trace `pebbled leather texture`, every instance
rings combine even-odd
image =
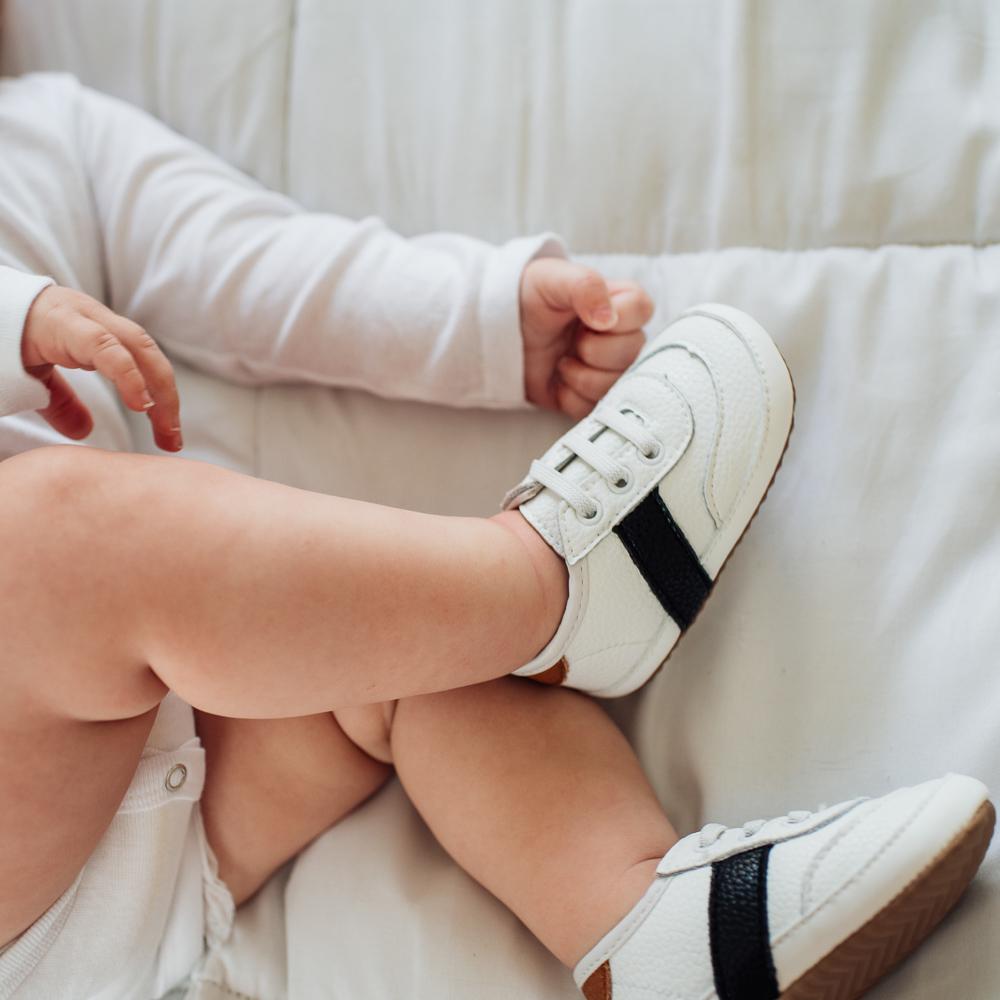
[[[657,438],[661,451],[653,461],[644,461],[631,443],[625,441],[614,431],[603,427],[593,416],[584,419],[576,428],[610,457],[628,469],[631,484],[622,492],[613,491],[602,477],[586,463],[578,459],[559,441],[542,456],[542,463],[559,469],[599,504],[599,517],[582,521],[568,504],[550,491],[533,489],[530,478],[505,498],[505,508],[517,507],[554,549],[572,565],[584,557],[609,534],[618,521],[660,482],[687,449],[693,433],[693,423],[689,405],[675,386],[666,378],[639,372],[623,376],[601,403],[601,407],[629,411],[637,422]]]
[[[712,544],[720,529],[728,522],[761,457],[761,450],[771,422],[769,389],[750,344],[737,331],[706,315],[687,315],[672,327],[670,336],[649,346],[655,350],[644,363],[645,370],[665,372],[690,406],[696,430],[689,452],[696,452],[685,475],[670,474],[663,483],[663,495],[686,536],[701,557]]]
[[[573,627],[565,633],[565,644],[555,647],[564,650],[569,670],[566,682],[600,696],[613,696],[638,686],[628,680],[634,673],[645,678],[661,662],[681,634],[676,623],[667,615],[634,564],[618,536],[612,532],[582,562],[571,568],[571,573],[580,576],[582,600],[567,611]]]
[[[775,1000],[779,994],[776,972],[771,954],[767,904],[767,871],[771,844],[730,857],[713,865],[709,902],[709,916],[711,951],[714,977],[719,1000]]]
[[[690,626],[710,593],[712,582],[689,543],[672,517],[658,490],[654,490],[616,526],[615,530],[636,566],[664,609],[683,631]]]
[[[708,306],[682,317],[655,338],[577,431],[624,471],[614,484],[558,440],[540,460],[585,494],[593,509],[579,512],[557,493],[528,477],[505,498],[506,509],[517,508],[573,571],[588,567],[554,638],[519,674],[543,673],[564,657],[569,669],[563,683],[603,697],[617,697],[635,690],[650,678],[703,605],[714,579],[764,497],[789,436],[793,396],[790,378],[780,355],[766,333],[750,317],[724,306]],[[598,419],[612,410],[634,421],[659,444],[646,452]]]
[[[756,833],[748,838],[741,829],[732,829],[707,848],[702,848],[700,834],[696,832],[681,839],[661,861],[657,869],[657,875],[669,875],[704,866],[741,852],[768,844],[776,844],[788,841],[802,840],[806,835],[833,824],[860,805],[871,800],[861,798],[843,802],[811,814],[800,820],[792,820],[787,817],[774,818],[763,825]]]
[[[886,907],[964,830],[987,800],[987,789],[974,779],[953,775],[877,798],[847,802],[810,817],[773,819],[754,833],[737,827],[718,834],[711,845],[698,851],[699,833],[686,838],[665,855],[659,876],[636,907],[583,958],[574,973],[580,986],[607,961],[616,1000],[770,1000],[784,991]],[[697,867],[689,865],[697,855],[703,860]]]
[[[935,857],[970,821],[989,794],[979,781],[959,775],[950,776],[866,801],[843,818],[811,835],[774,846],[770,862],[769,913],[774,958],[782,986],[793,981],[812,965],[816,941],[839,941],[875,915]]]

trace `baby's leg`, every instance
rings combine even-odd
[[[656,865],[677,839],[625,738],[596,703],[570,690],[543,687],[513,677],[398,702],[394,714],[381,706],[346,709],[335,713],[347,733],[374,756],[392,760],[409,796],[447,852],[482,885],[506,904],[556,957],[571,967],[636,904],[653,880]]]
[[[408,793],[445,848],[470,874],[511,908],[556,956],[571,966],[633,906],[650,885],[657,862],[677,839],[626,740],[596,703],[577,693],[506,678],[472,687],[380,705],[354,707],[305,718],[270,720],[229,719],[198,713],[198,731],[206,747],[208,766],[201,813],[223,877],[239,904],[253,894],[279,866],[377,790],[396,766]]]
[[[536,548],[496,522],[424,516],[304,493],[190,462],[51,447],[0,463],[0,785],[0,802],[18,804],[0,811],[0,944],[13,937],[39,916],[71,883],[108,825],[130,781],[160,700],[171,686],[195,706],[220,714],[266,717],[317,713],[335,706],[472,683],[513,670],[545,643],[560,618],[561,567],[540,541]]]
[[[156,695],[147,700],[151,707],[125,718],[91,721],[75,717],[50,705],[42,692],[10,683],[22,665],[12,661],[5,650],[6,638],[17,623],[8,615],[10,583],[6,549],[0,563],[3,599],[0,603],[0,628],[5,636],[0,651],[0,804],[0,947],[27,928],[70,887],[110,823],[132,779],[156,713]]]
[[[25,682],[44,686],[53,704],[89,720],[134,715],[150,709],[149,693],[173,689],[193,706],[220,715],[269,718],[307,715],[349,704],[369,703],[484,681],[516,669],[543,646],[557,626],[565,601],[565,566],[517,514],[487,519],[437,517],[304,492],[197,463],[72,448],[49,448],[18,456],[0,466],[1,525],[14,556],[25,550],[11,583],[19,628],[3,633],[7,658],[24,666]]]
[[[226,718],[197,712],[197,730],[206,751],[206,778],[200,807],[208,838],[219,864],[219,873],[238,905],[253,895],[281,865],[379,789],[392,773],[391,766],[368,755],[345,735],[330,712],[305,717],[271,720]]]

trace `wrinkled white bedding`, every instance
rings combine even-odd
[[[710,819],[729,823],[888,788],[952,769],[975,774],[1000,789],[1000,247],[1000,7],[985,0],[933,3],[651,2],[365,2],[197,0],[8,0],[1,64],[5,72],[57,67],[145,106],[265,181],[316,207],[356,215],[376,212],[405,233],[450,227],[494,239],[552,227],[611,274],[641,277],[658,303],[657,323],[700,299],[726,300],[758,316],[786,354],[798,388],[796,427],[780,476],[706,611],[650,688],[616,709],[626,721],[659,793],[682,832]],[[462,1000],[574,997],[570,980],[512,918],[444,858],[395,785],[317,842],[242,913],[236,939],[191,993],[195,997],[308,998]],[[190,451],[201,457],[302,486],[442,512],[488,512],[561,425],[540,413],[455,413],[343,391],[288,387],[247,390],[182,372]],[[876,992],[883,999],[1000,996],[1000,851],[994,848],[971,894],[922,951]]]

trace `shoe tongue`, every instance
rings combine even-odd
[[[542,486],[529,476],[505,498],[504,507],[518,506],[525,517],[557,552],[565,559],[559,522],[559,512],[563,499],[551,490]],[[601,478],[591,465],[564,446],[560,440],[539,460],[544,464],[557,469],[570,481],[578,485]],[[609,455],[617,452],[627,443],[623,437],[591,416],[577,425],[576,430],[591,441],[599,449]]]

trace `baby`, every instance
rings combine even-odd
[[[948,911],[975,873],[993,830],[993,811],[981,783],[961,776],[731,830],[713,824],[679,841],[624,738],[590,697],[626,694],[648,681],[690,624],[765,495],[786,446],[794,407],[791,379],[773,342],[751,318],[724,306],[697,307],[646,344],[651,304],[643,290],[568,261],[557,239],[541,236],[493,247],[456,235],[401,239],[377,223],[302,212],[138,111],[59,76],[0,82],[0,414],[0,448],[14,456],[0,463],[3,647],[0,656],[0,998],[154,998],[181,984],[229,933],[234,910],[305,844],[376,792],[393,770],[444,848],[567,965],[589,1000],[854,998],[916,946]],[[127,408],[147,412],[160,449],[182,448],[176,384],[158,342],[191,365],[243,382],[300,380],[460,406],[554,407],[582,421],[541,457],[492,519],[431,516],[300,491],[185,460],[36,444],[90,435],[106,378]]]

